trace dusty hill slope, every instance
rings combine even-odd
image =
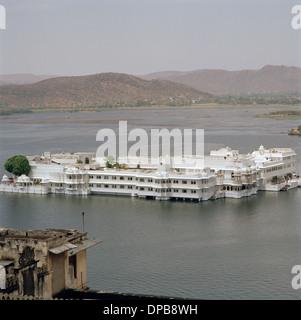
[[[145,102],[155,104],[174,101],[196,100],[209,97],[209,95],[188,86],[163,80],[154,80],[148,81],[127,74],[109,73],[103,73],[94,75],[71,77],[63,77],[53,78],[29,85],[20,85],[4,86],[0,87],[0,105],[6,107],[37,107],[41,106],[45,107],[49,106],[56,107],[84,107],[106,105],[111,105],[142,104]]]
[[[297,92],[301,93],[301,68],[296,67],[278,66],[266,66],[259,70],[245,70],[237,71],[215,70],[206,69],[198,71],[178,74],[171,74],[165,77],[163,73],[158,73],[157,78],[164,79],[188,85],[196,89],[216,95],[227,94],[251,94],[258,93],[281,94],[287,94]],[[152,77],[153,79],[156,74],[153,74]]]

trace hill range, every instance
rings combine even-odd
[[[0,108],[4,113],[13,108],[16,112],[18,108],[22,109],[39,108],[87,108],[119,106],[182,105],[190,104],[194,102],[219,102],[213,96],[226,95],[251,95],[255,94],[278,95],[292,95],[301,96],[301,68],[281,66],[266,66],[259,70],[228,71],[224,70],[210,70],[206,69],[187,72],[171,71],[165,71],[142,76],[136,76],[118,73],[103,73],[85,76],[61,77],[24,75],[0,76]],[[1,85],[8,81],[14,81],[21,84]],[[39,81],[42,77],[46,77],[46,80]]]
[[[163,79],[188,85],[194,88],[214,95],[237,94],[244,94],[248,95],[253,94],[282,94],[301,93],[301,68],[296,67],[278,66],[274,66],[268,65],[259,70],[248,70],[234,71],[207,69],[187,72],[169,71],[154,73],[142,76],[141,77],[145,79]]]
[[[143,105],[175,103],[187,103],[192,100],[208,99],[210,95],[185,85],[164,80],[146,80],[125,74],[113,73],[102,73],[93,75],[70,77],[62,77],[52,78],[28,85],[6,85],[0,87],[0,102],[2,107],[18,107],[22,108],[26,107],[80,107],[129,105]]]

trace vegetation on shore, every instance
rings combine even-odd
[[[28,159],[27,160],[26,156],[20,155],[15,155],[7,160],[4,165],[5,170],[6,170],[10,173],[20,176],[23,174],[28,175],[30,171],[30,167]]]
[[[284,107],[289,107],[293,105],[289,104],[284,105],[279,103],[269,104],[243,103],[234,102],[222,103],[218,101],[220,99],[215,99],[205,100],[200,101],[193,101],[195,102],[188,101],[179,103],[142,104],[143,103],[127,104],[108,104],[91,106],[77,107],[73,106],[67,107],[50,106],[26,107],[19,108],[7,107],[0,107],[0,116],[7,116],[15,114],[37,113],[48,112],[66,112],[70,113],[79,112],[101,112],[106,110],[123,109],[133,109],[168,108],[172,108],[211,107],[225,107],[229,106],[244,107],[249,107],[264,106],[268,107],[281,105]],[[292,120],[296,120],[301,118],[301,112],[297,111],[283,110],[257,116],[260,117],[272,117],[276,118],[287,117]],[[294,107],[301,107],[301,100],[299,105],[294,105]]]
[[[274,111],[267,114],[260,115],[257,117],[261,117],[265,118],[266,117],[280,119],[286,119],[288,118],[290,120],[297,120],[301,119],[301,111],[295,110],[282,110],[278,111]]]
[[[15,108],[1,107],[0,105],[0,116],[6,116],[14,114],[23,113],[21,114],[26,113],[30,113],[34,112],[30,109],[26,108]]]
[[[263,94],[241,95],[227,95],[215,96],[213,99],[214,102],[220,104],[248,105],[254,104],[255,105],[290,105],[292,106],[301,105],[301,93],[296,93],[294,94],[289,94],[275,95]]]

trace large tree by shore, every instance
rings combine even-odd
[[[19,176],[23,174],[28,175],[30,171],[30,167],[28,159],[25,156],[21,155],[15,155],[7,160],[4,165],[4,167],[7,171],[16,175]]]

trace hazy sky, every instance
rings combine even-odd
[[[132,74],[143,74],[166,70],[224,69],[232,70],[247,69],[258,69],[268,64],[301,66],[301,29],[293,30],[291,23],[293,16],[291,10],[294,5],[301,4],[301,0],[118,0],[0,0],[0,4],[6,7],[7,30],[0,30],[0,74],[26,73],[60,75],[80,75],[104,72],[120,72]]]

